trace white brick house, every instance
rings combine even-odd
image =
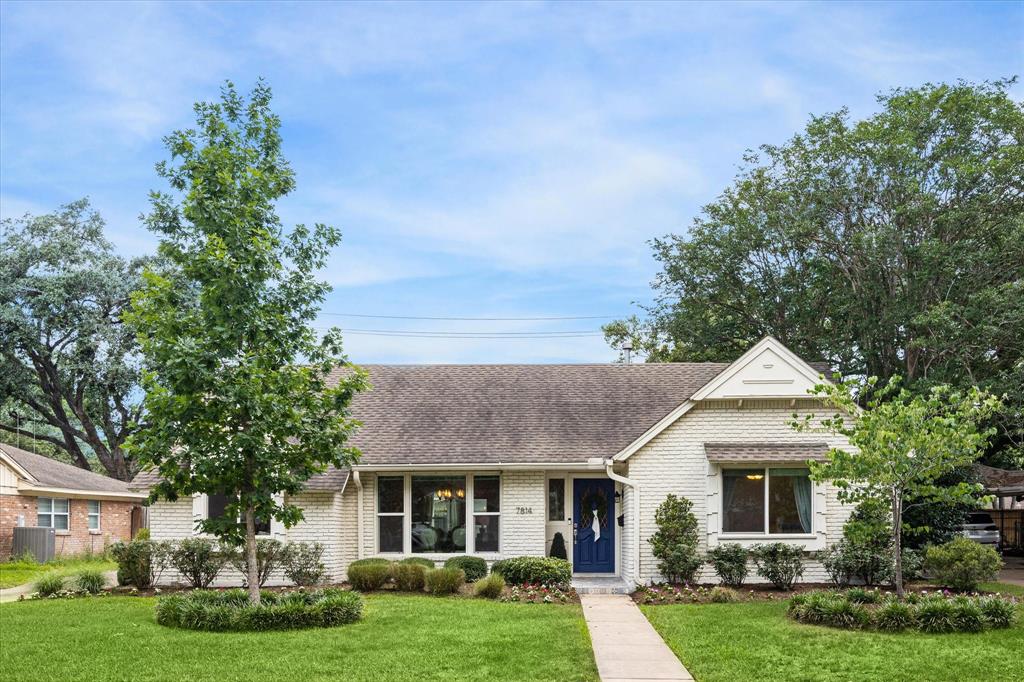
[[[732,363],[680,363],[625,365],[513,365],[367,366],[374,389],[356,398],[352,413],[364,423],[354,441],[364,455],[351,470],[329,471],[310,480],[304,493],[293,500],[304,510],[305,520],[289,530],[272,523],[263,532],[283,540],[323,542],[326,563],[332,579],[344,580],[346,565],[359,558],[421,556],[440,561],[456,554],[475,554],[490,561],[512,556],[549,554],[555,534],[561,533],[576,576],[614,576],[631,585],[660,579],[648,539],[655,532],[654,511],[670,492],[692,500],[705,550],[722,542],[756,543],[781,540],[815,552],[838,540],[850,509],[838,503],[833,487],[812,482],[807,476],[806,460],[823,457],[830,447],[849,447],[845,441],[792,430],[786,423],[794,413],[823,413],[823,406],[807,393],[821,378],[817,370],[769,336]],[[199,496],[174,503],[155,502],[149,514],[152,539],[177,539],[194,533],[195,520],[216,512],[218,501]],[[809,555],[804,581],[824,581],[820,565]],[[134,483],[143,490],[155,480],[144,471]],[[706,568],[701,580],[716,579]]]

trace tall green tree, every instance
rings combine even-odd
[[[811,119],[805,130],[783,144],[762,146],[758,153],[749,153],[735,182],[700,213],[688,233],[654,240],[654,253],[662,268],[653,284],[657,298],[644,317],[617,321],[605,328],[607,338],[616,348],[627,338],[652,361],[693,360],[729,361],[765,335],[774,335],[803,357],[826,360],[845,377],[905,377],[909,390],[925,393],[934,385],[976,386],[1009,398],[1010,408],[997,417],[994,448],[1024,467],[1024,104],[1010,98],[1011,80],[980,84],[956,83],[895,90],[878,98],[880,112],[857,122],[844,110]]]
[[[224,494],[229,499],[223,517],[202,521],[202,529],[246,549],[250,601],[259,603],[256,552],[256,520],[278,519],[288,528],[302,519],[302,511],[290,501],[307,479],[331,465],[344,468],[359,456],[348,440],[357,424],[350,416],[349,403],[366,385],[365,373],[344,361],[337,329],[319,340],[310,326],[329,287],[314,276],[340,238],[338,230],[319,223],[310,229],[300,224],[286,233],[274,211],[274,202],[294,189],[294,174],[281,154],[280,120],[271,110],[271,90],[261,81],[246,99],[228,82],[219,101],[195,105],[196,128],[174,132],[164,139],[172,159],[157,165],[158,174],[169,181],[172,192],[152,192],[148,226],[160,236],[159,252],[177,267],[173,277],[147,271],[143,288],[134,298],[130,319],[137,328],[146,363],[144,375],[146,425],[130,441],[142,464],[156,468],[161,476],[150,497],[172,500],[197,493]]]
[[[865,409],[859,409],[857,398],[867,388],[873,388],[878,380],[872,376],[867,385],[846,383],[817,385],[813,391],[834,413],[819,419],[809,414],[800,419],[794,417],[791,425],[799,431],[824,431],[845,436],[856,449],[853,453],[837,448],[830,450],[827,461],[809,463],[813,480],[835,483],[840,501],[852,503],[875,501],[888,508],[891,520],[891,545],[895,567],[895,587],[899,596],[903,597],[902,540],[908,507],[933,504],[950,505],[973,500],[978,492],[979,485],[961,481],[952,485],[940,485],[940,479],[973,462],[978,458],[995,430],[983,424],[1003,407],[998,399],[975,388],[960,392],[945,386],[934,386],[926,393],[913,393],[900,386],[900,377],[893,377],[880,390],[873,391]]]
[[[63,206],[52,214],[4,220],[0,228],[0,429],[13,441],[15,433],[31,433],[33,438],[56,447],[78,466],[90,470],[93,457],[110,476],[129,481],[138,467],[122,447],[141,417],[138,348],[134,333],[122,320],[133,290],[139,286],[146,259],[120,257],[103,235],[104,221],[85,198]]]

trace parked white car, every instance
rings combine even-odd
[[[980,544],[993,546],[998,551],[1000,544],[1000,534],[998,526],[995,524],[990,514],[986,512],[973,512],[968,515],[967,521],[962,525],[961,530],[962,534],[969,539]]]

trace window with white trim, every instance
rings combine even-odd
[[[473,506],[474,552],[499,552],[500,522],[500,477],[496,475],[481,475],[472,477],[473,491]]]
[[[206,519],[213,519],[221,518],[225,515],[227,506],[231,498],[225,494],[209,494],[207,497],[207,504]],[[270,521],[256,518],[256,535],[269,535],[271,532],[271,526]]]
[[[777,535],[807,535],[813,533],[813,489],[808,469],[800,467],[760,467],[737,469],[722,469],[722,533]]]
[[[69,530],[69,514],[70,504],[69,499],[40,497],[37,500],[37,526],[41,527],[52,528],[58,530]]]
[[[87,500],[87,518],[89,530],[93,530],[97,531],[101,528],[100,524],[101,512],[101,501],[97,500]]]
[[[377,553],[424,553],[455,554],[500,551],[501,482],[498,474],[464,475],[460,474],[378,475],[377,482]]]
[[[404,549],[403,541],[404,529],[404,496],[405,476],[381,476],[377,480],[378,551],[382,553],[402,553]]]

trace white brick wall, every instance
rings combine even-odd
[[[652,440],[628,460],[628,476],[641,484],[641,583],[661,580],[648,538],[655,532],[654,513],[670,492],[690,499],[700,527],[702,552],[718,541],[714,530],[718,524],[717,468],[709,466],[703,450],[703,443],[718,441],[774,442],[825,442],[834,447],[848,447],[846,440],[819,433],[797,433],[786,424],[794,413],[825,412],[807,405],[791,408],[788,401],[746,400],[740,408],[735,401],[712,401],[697,406]],[[841,537],[842,527],[851,510],[837,502],[835,487],[825,485],[814,501],[820,514],[815,523],[821,547],[832,543]],[[802,578],[806,582],[820,582],[827,579],[819,562],[810,561]],[[715,580],[714,572],[707,568],[701,580]],[[761,579],[752,572],[748,579],[755,582]],[[623,569],[629,567],[624,558]],[[627,505],[631,501],[627,491]],[[624,554],[630,551],[626,544]]]
[[[285,542],[319,542],[325,546],[323,560],[332,581],[340,581],[343,576],[343,569],[348,563],[344,554],[346,544],[342,539],[343,532],[341,496],[334,493],[318,493],[302,493],[291,501],[303,509],[304,520],[292,528],[276,534],[275,538]],[[173,502],[159,501],[151,506],[149,515],[151,538],[159,541],[180,539],[193,536],[193,503],[190,497]],[[241,575],[230,566],[225,566],[213,586],[233,586],[242,584]],[[168,568],[161,577],[160,584],[173,585],[183,583],[181,576],[172,568]],[[278,572],[268,579],[267,585],[286,584],[286,578]],[[354,551],[354,540],[350,540],[351,546]],[[356,529],[352,523],[351,532]]]

